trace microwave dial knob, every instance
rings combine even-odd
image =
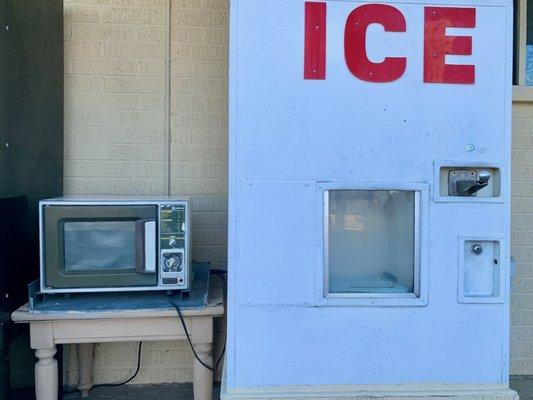
[[[168,269],[169,270],[173,270],[175,266],[177,263],[176,259],[173,257],[166,259],[166,265]]]
[[[164,262],[164,272],[180,272],[182,269],[182,259],[181,254],[173,254],[169,256],[168,255]]]

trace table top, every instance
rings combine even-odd
[[[13,312],[11,317],[14,322],[21,323],[44,321],[77,320],[106,319],[129,318],[151,318],[170,317],[174,318],[178,315],[176,311],[169,303],[169,307],[144,309],[140,308],[134,309],[119,309],[91,311],[69,311],[47,310],[30,310],[28,302]],[[185,308],[181,310],[184,317],[209,316],[217,317],[224,315],[224,305],[223,286],[215,280],[211,282],[209,290],[208,306],[201,308]]]

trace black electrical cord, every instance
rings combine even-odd
[[[122,382],[116,383],[107,383],[95,385],[94,384],[93,388],[100,387],[115,387],[124,385],[132,381],[137,375],[140,369],[141,361],[142,345],[142,341],[140,341],[138,347],[137,365],[135,373],[128,379]]]
[[[141,361],[142,340],[140,343],[139,341],[137,360],[137,364],[135,373],[128,379],[125,381],[117,383],[108,383],[95,385],[91,388],[102,387],[112,387],[121,386],[126,384],[132,381],[137,375],[140,369]],[[68,388],[70,389],[63,390],[62,393],[63,395],[75,393],[76,392],[80,390],[76,388]]]
[[[191,340],[179,305],[169,298],[169,302],[173,305],[177,312],[186,335],[188,342],[195,357],[200,363],[203,366],[214,373],[217,369],[225,353],[226,348],[225,339],[224,341],[224,345],[221,353],[213,368],[203,362],[196,353]],[[137,376],[140,369],[142,349],[142,341],[139,342],[136,370],[132,376],[125,381],[117,383],[109,383],[94,385],[93,388],[100,387],[115,387],[124,385],[132,381]],[[227,271],[219,270],[212,270],[211,273],[221,279],[224,284],[224,290],[227,286],[227,281],[224,275]],[[63,394],[70,394],[78,391],[77,387],[72,389],[63,390]]]
[[[195,358],[196,358],[201,365],[210,371],[215,372],[224,356],[226,347],[224,339],[224,345],[221,353],[213,368],[200,359],[193,345],[187,328],[181,310],[180,306],[174,300],[169,297],[168,300],[173,306],[177,312],[183,328],[186,335],[187,340]],[[224,286],[226,286],[227,282],[223,275],[226,271],[214,270],[213,269],[212,274],[218,276],[224,282]]]

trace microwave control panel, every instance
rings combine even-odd
[[[176,204],[168,205],[164,204],[160,206],[160,259],[160,285],[179,286],[186,284],[185,277],[187,261],[186,256],[186,213],[185,206]]]

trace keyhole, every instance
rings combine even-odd
[[[474,244],[472,247],[472,251],[475,255],[479,255],[481,254],[483,250],[481,245],[477,244]]]

